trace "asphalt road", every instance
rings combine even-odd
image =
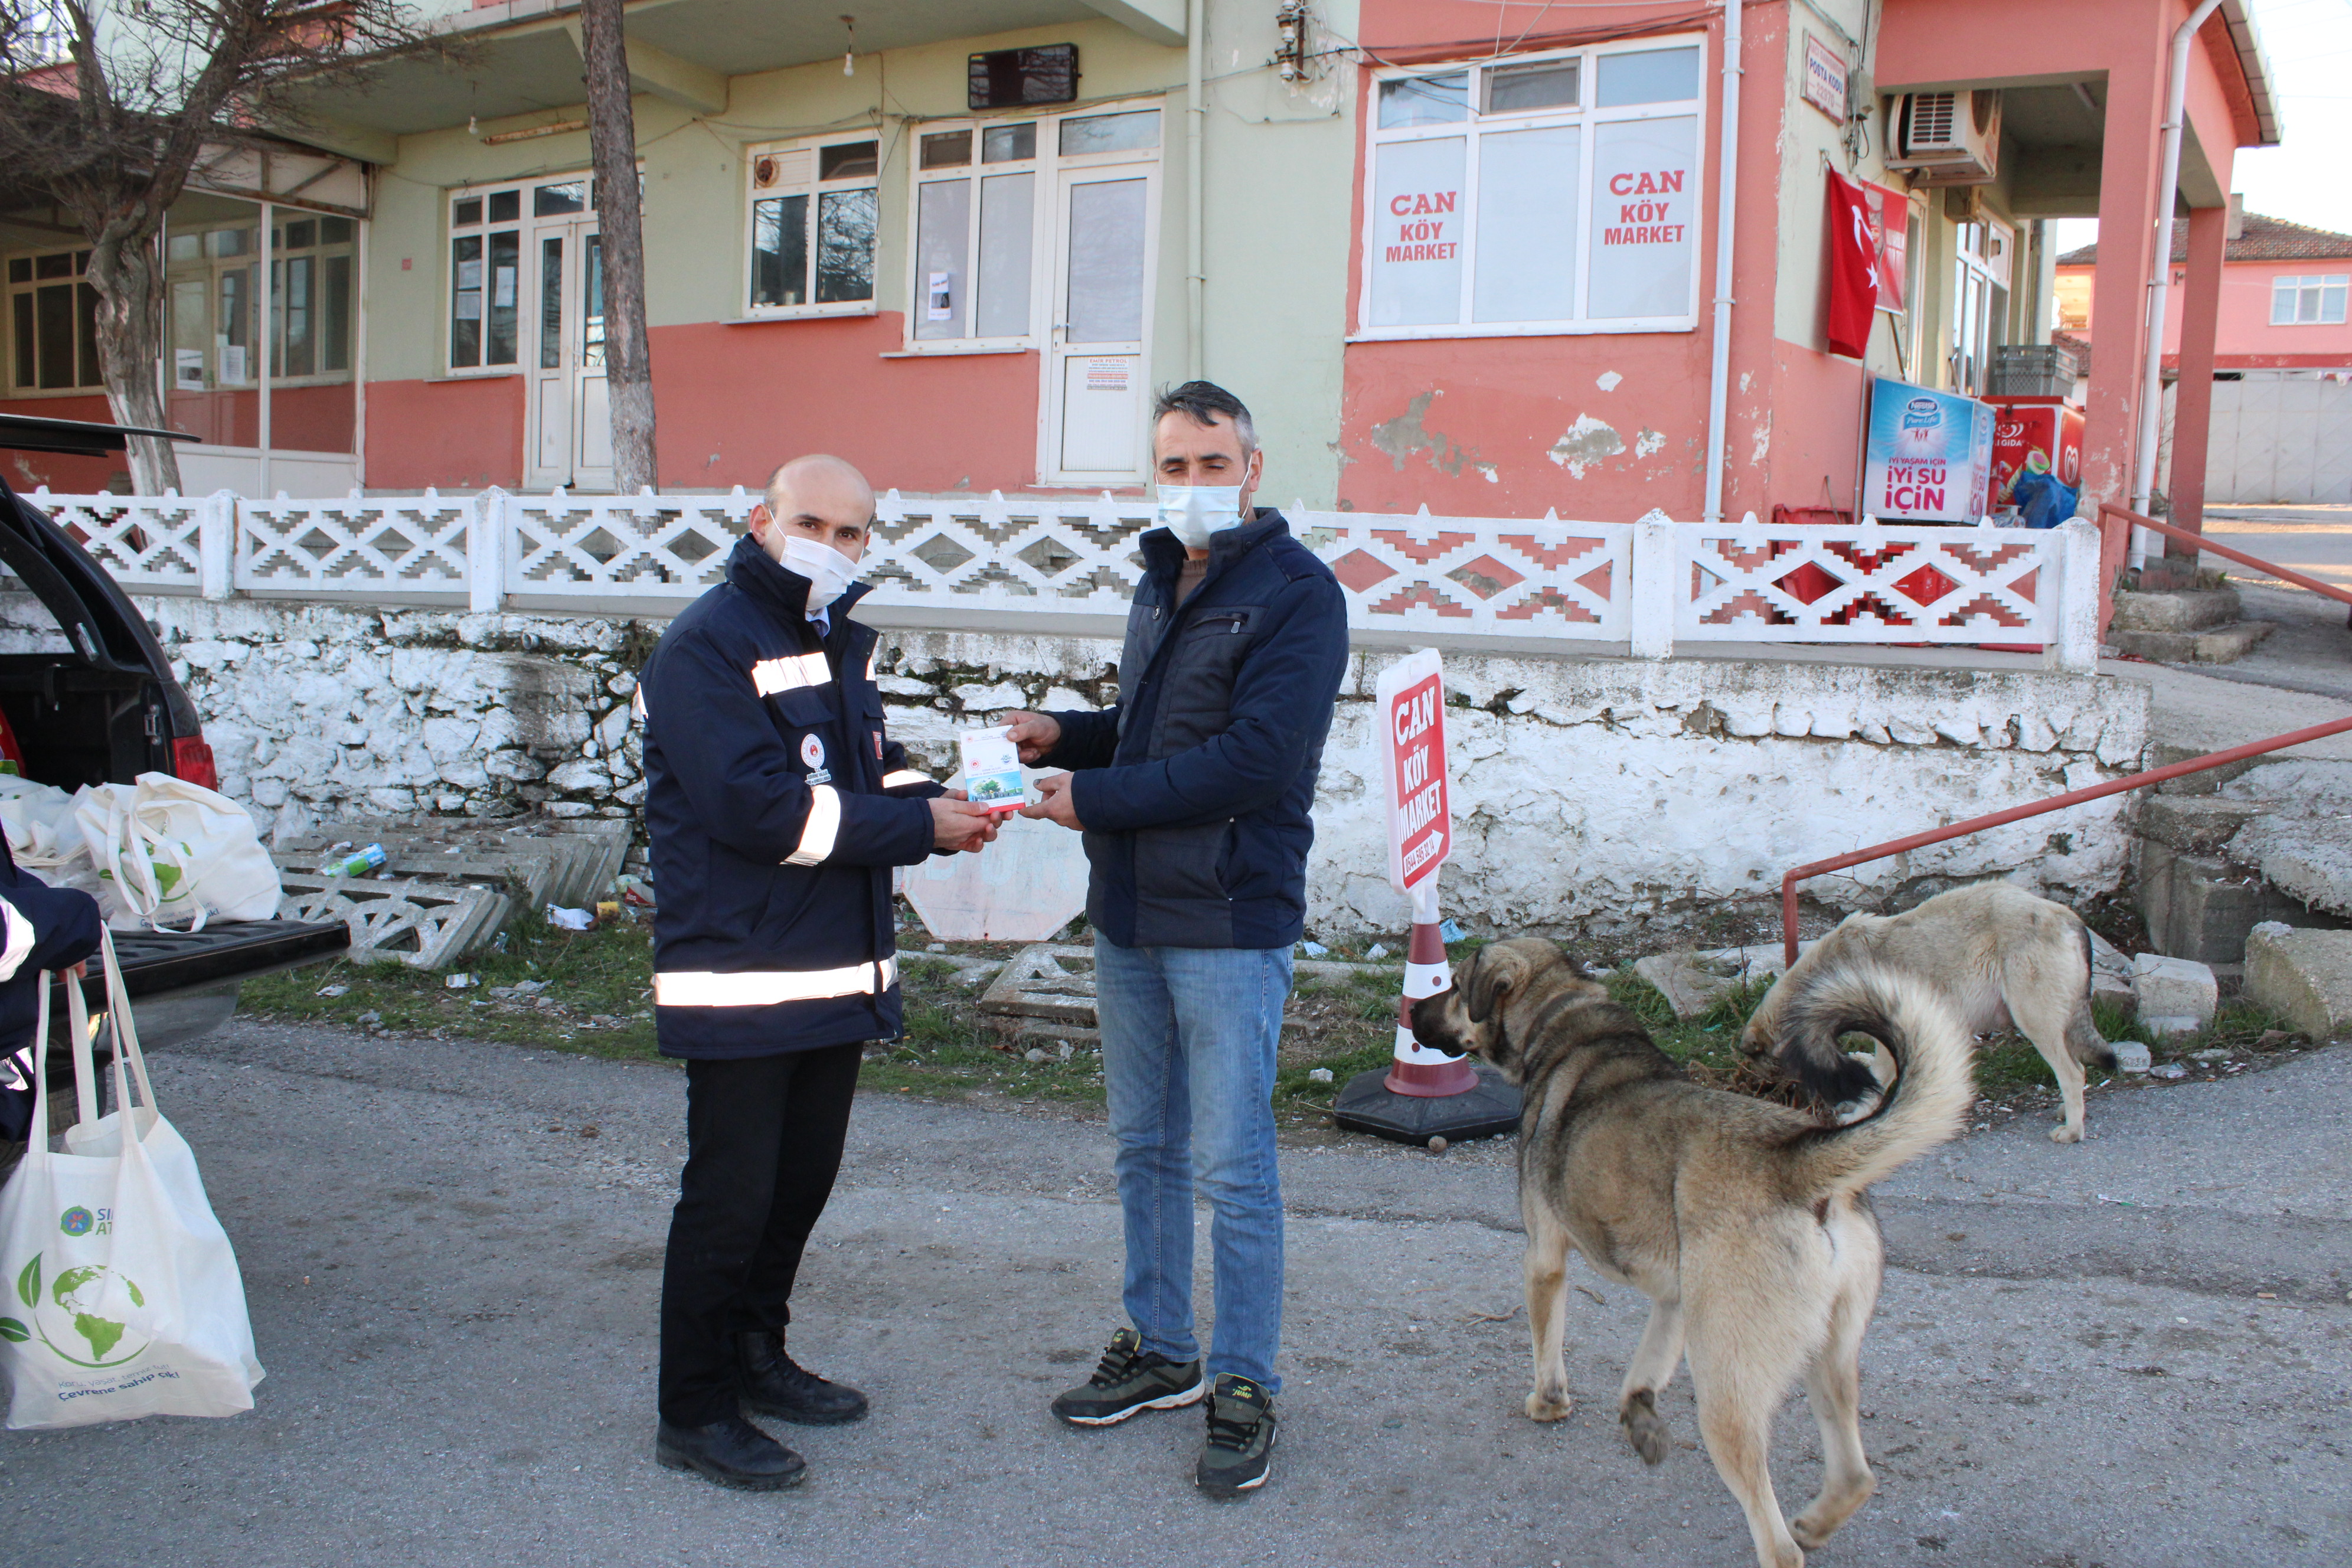
[[[2204,514],[2203,531],[2210,538],[2271,563],[2338,586],[2352,588],[2352,506],[2314,506],[2283,507],[2208,507]],[[2221,556],[2208,554],[2202,564],[2229,572],[2241,581],[2252,574],[2252,570]]]
[[[373,1038],[239,1022],[155,1062],[164,1108],[193,1141],[243,1262],[267,1377],[255,1412],[229,1421],[152,1420],[55,1435],[0,1434],[0,1554],[10,1564],[346,1568],[581,1564],[995,1565],[1743,1564],[1752,1561],[1738,1511],[1695,1448],[1647,1472],[1619,1437],[1612,1399],[1643,1305],[1573,1268],[1569,1358],[1578,1409],[1555,1427],[1527,1423],[1515,1210],[1507,1145],[1428,1154],[1320,1137],[1285,1148],[1291,1248],[1282,1442],[1271,1487],[1240,1504],[1210,1504],[1188,1484],[1200,1416],[1184,1411],[1082,1434],[1046,1416],[1050,1394],[1084,1375],[1116,1318],[1118,1226],[1100,1125],[1034,1109],[949,1107],[872,1095],[860,1101],[849,1168],[804,1273],[794,1351],[875,1395],[876,1415],[856,1427],[792,1433],[814,1478],[792,1494],[736,1495],[652,1466],[650,1388],[660,1245],[680,1145],[681,1078],[667,1068],[458,1043]],[[1865,1357],[1864,1426],[1882,1489],[1818,1563],[2106,1568],[2242,1562],[2336,1568],[2352,1558],[2352,1047],[2334,1047],[2221,1084],[2094,1091],[2088,1143],[2057,1148],[2032,1118],[1975,1135],[1915,1165],[1881,1191],[1893,1261]],[[1780,1418],[1774,1470],[1791,1512],[1818,1479],[1812,1425],[1796,1400]],[[1695,1441],[1686,1381],[1663,1402],[1679,1439]]]

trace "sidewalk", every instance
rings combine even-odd
[[[200,1152],[216,1207],[240,1248],[268,1378],[251,1415],[0,1437],[11,1564],[172,1564],[175,1568],[474,1568],[581,1563],[922,1568],[1398,1564],[1744,1564],[1753,1561],[1738,1510],[1696,1448],[1645,1471],[1618,1435],[1612,1400],[1644,1303],[1572,1265],[1569,1319],[1573,1415],[1540,1428],[1518,1414],[1527,1379],[1510,1152],[1499,1142],[1430,1155],[1316,1136],[1285,1147],[1291,1228],[1283,1441],[1271,1487],[1239,1505],[1210,1505],[1188,1483],[1200,1416],[1188,1411],[1081,1434],[1045,1415],[1051,1393],[1085,1376],[1117,1316],[1118,1220],[1099,1123],[868,1095],[860,1101],[848,1168],[804,1273],[795,1352],[876,1396],[870,1422],[796,1434],[814,1479],[785,1496],[730,1494],[651,1466],[649,1392],[662,1237],[682,1143],[682,1077],[668,1068],[428,1039],[383,1039],[239,1021],[154,1065],[165,1107]],[[1883,1485],[1822,1563],[2137,1568],[2240,1560],[2332,1568],[2352,1554],[2352,1469],[2342,1419],[2352,1393],[2351,1047],[2210,1086],[2093,1092],[2090,1142],[2059,1150],[2026,1118],[1931,1156],[1881,1190],[1893,1265],[1865,1355],[1864,1429]],[[1796,1401],[1779,1423],[1775,1473],[1792,1512],[1819,1479],[1812,1426]],[[1686,1378],[1663,1402],[1678,1439],[1696,1442]]]

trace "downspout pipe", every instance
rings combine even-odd
[[[1712,525],[1722,522],[1724,476],[1727,437],[1727,415],[1733,299],[1734,222],[1737,205],[1739,89],[1742,47],[1742,0],[1725,0],[1718,195],[1712,354],[1709,391],[1705,521]]]
[[[1204,298],[1204,182],[1203,159],[1205,107],[1203,90],[1205,0],[1189,0],[1187,18],[1187,259],[1186,280],[1187,328],[1187,380],[1200,380],[1204,374],[1205,302]]]
[[[2176,192],[2185,126],[2185,102],[2191,46],[2195,34],[2221,1],[2206,0],[2173,32],[2161,149],[2154,270],[2147,299],[2147,341],[2145,348],[2131,510],[2146,514],[2152,495],[2160,426],[2161,362],[2171,269],[2170,258],[2175,222]]]

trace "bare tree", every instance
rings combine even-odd
[[[97,296],[97,336],[100,365],[111,410],[121,423],[158,427],[165,421],[157,373],[162,349],[165,272],[158,243],[166,215],[193,177],[272,125],[298,132],[305,118],[300,100],[395,54],[456,51],[400,0],[152,0],[110,7],[102,0],[0,0],[0,167],[9,189],[53,202],[69,215],[91,246],[86,277]],[[135,489],[151,495],[180,482],[170,442],[141,439],[130,450]]]
[[[581,16],[603,273],[605,365],[616,492],[626,496],[656,485],[656,419],[647,336],[639,176],[637,173],[631,86],[623,30],[622,0],[581,0]]]

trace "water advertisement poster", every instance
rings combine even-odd
[[[1864,511],[1883,521],[1974,522],[1987,511],[1995,420],[1991,406],[1972,399],[1879,376],[1873,384],[1864,485]]]

